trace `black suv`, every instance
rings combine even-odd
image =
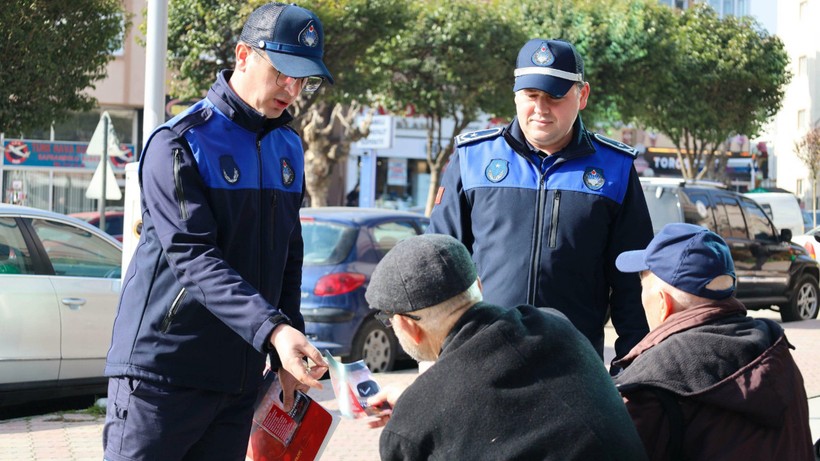
[[[771,309],[779,311],[784,322],[816,318],[818,314],[818,279],[820,275],[820,265],[810,257],[804,248],[791,242],[792,235],[790,229],[777,230],[762,208],[753,200],[713,183],[703,182],[686,182],[680,179],[662,178],[640,178],[656,233],[669,222],[684,222],[703,226],[721,235],[730,246],[735,265],[737,280],[736,297],[750,309]]]

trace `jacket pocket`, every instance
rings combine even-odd
[[[560,207],[561,195],[561,191],[557,190],[554,194],[553,200],[551,217],[550,222],[550,229],[549,233],[548,246],[551,248],[555,248],[556,244],[558,228],[558,221]]]
[[[174,318],[187,293],[186,289],[183,287],[177,295],[173,301],[171,305],[164,318],[160,328],[160,333],[167,333]]]

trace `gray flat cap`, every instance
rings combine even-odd
[[[433,234],[427,234],[409,238],[400,242],[382,259],[373,272],[365,297],[371,309],[376,309],[392,313],[405,313],[429,307],[445,301],[467,290],[477,279],[476,269],[469,253],[462,243],[449,235]]]

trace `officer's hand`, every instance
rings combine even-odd
[[[283,395],[283,404],[285,411],[290,411],[294,403],[295,397],[295,391],[300,391],[305,393],[309,390],[309,386],[301,383],[291,374],[283,368],[280,368],[277,372],[282,389]]]
[[[327,370],[328,366],[321,354],[314,346],[310,344],[305,336],[299,331],[287,324],[279,324],[271,334],[270,342],[277,352],[283,369],[287,371],[294,379],[303,385],[319,389],[323,386],[318,381]],[[289,390],[285,388],[286,382],[282,379],[283,390],[285,390],[285,398],[292,397],[294,388]],[[310,368],[305,359],[311,359],[314,365]]]

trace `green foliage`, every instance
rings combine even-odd
[[[407,0],[314,0],[309,2],[300,2],[303,6],[312,10],[319,16],[325,29],[326,41],[325,63],[333,75],[336,82],[333,86],[327,85],[320,97],[327,102],[369,101],[372,95],[372,89],[377,87],[389,76],[375,68],[370,68],[365,65],[372,55],[379,55],[382,51],[382,45],[401,30],[403,24],[412,19]]]
[[[582,114],[587,125],[601,127],[620,121],[631,109],[624,104],[641,100],[645,86],[652,83],[652,76],[665,58],[662,46],[667,24],[658,23],[657,10],[670,11],[655,0],[558,0],[547,2],[539,0],[506,0],[506,7],[512,11],[529,38],[563,39],[573,43],[584,60],[586,80],[590,83],[591,90],[589,104]]]
[[[779,39],[769,35],[750,18],[719,18],[703,4],[680,13],[653,0],[491,0],[477,2],[458,0],[452,2],[395,0],[319,0],[302,3],[321,17],[326,33],[326,63],[336,79],[336,86],[325,85],[316,95],[303,95],[295,109],[298,114],[318,101],[327,113],[334,104],[356,102],[378,105],[400,114],[409,106],[428,119],[428,158],[433,174],[448,153],[439,156],[453,136],[482,113],[509,118],[514,115],[512,74],[518,50],[530,37],[559,38],[572,42],[584,58],[586,79],[591,85],[590,103],[582,114],[587,125],[599,129],[622,122],[633,122],[662,132],[681,145],[688,142],[713,147],[737,132],[753,138],[780,107],[785,86],[790,77],[786,70],[787,56]],[[223,0],[172,0],[169,7],[169,57],[175,97],[200,97],[211,84],[218,69],[233,67],[233,49],[246,16],[264,0],[240,3]],[[441,121],[454,119],[456,133],[443,133]]]
[[[246,18],[256,8],[267,2],[262,0],[255,0],[242,3],[229,0],[172,0],[169,5],[168,38],[169,71],[176,77],[171,82],[171,95],[183,99],[201,98],[212,84],[218,71],[234,67],[234,50]],[[309,2],[298,2],[315,13],[321,19],[325,34],[325,51],[324,62],[334,76],[335,85],[326,85],[315,95],[303,95],[299,110],[304,110],[316,97],[326,102],[364,100],[369,90],[381,76],[373,72],[356,73],[356,68],[368,51],[377,51],[376,45],[408,18],[405,0],[317,0]]]
[[[477,5],[470,1],[461,0],[444,4],[436,2],[412,4],[416,16],[402,31],[380,46],[360,72],[370,71],[391,76],[385,85],[374,90],[381,98],[381,102],[391,110],[402,112],[407,105],[413,105],[419,115],[473,121],[481,112],[509,117],[513,111],[512,74],[518,49],[527,38],[516,27],[502,17],[493,5]]]
[[[633,106],[636,120],[669,136],[678,147],[689,151],[689,164],[700,165],[703,152],[712,152],[730,136],[740,133],[753,138],[759,133],[763,125],[780,109],[785,87],[791,77],[787,70],[788,57],[780,40],[767,34],[752,18],[729,17],[721,19],[707,5],[699,5],[677,14],[667,32],[667,46],[671,47],[665,56],[664,72],[657,75],[655,84],[646,88],[642,107]]]
[[[234,48],[239,36],[244,20],[252,9],[242,3],[219,0],[171,0],[168,6],[168,65],[170,72],[175,77],[170,80],[170,94],[181,99],[197,99],[203,96],[214,81],[218,70],[234,66]]]
[[[129,22],[119,0],[67,0],[60,2],[48,0],[10,0],[0,8],[0,98],[0,131],[18,134],[62,120],[72,111],[84,111],[93,108],[96,101],[83,92],[105,76],[107,63],[113,59],[112,52],[122,47],[123,25],[128,28]]]

